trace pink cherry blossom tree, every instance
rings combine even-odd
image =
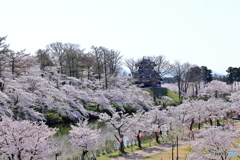
[[[210,122],[211,126],[212,125],[212,121],[215,120],[217,121],[217,125],[220,126],[220,124],[219,120],[221,116],[226,117],[227,113],[228,112],[230,108],[227,102],[226,102],[221,99],[214,98],[210,98],[210,99],[207,100],[209,101],[204,101],[202,104],[203,107],[204,105],[205,111],[204,113],[208,116],[205,118],[208,118]]]
[[[2,117],[2,121],[0,121],[0,158],[2,159],[17,160],[46,160],[48,156],[54,153],[57,149],[53,140],[52,137],[56,132],[56,129],[50,128],[42,122],[36,123],[38,122],[31,122],[26,120],[20,121],[15,121],[10,118],[6,117]]]
[[[203,96],[207,96],[216,97],[216,98],[220,96],[218,95],[229,94],[231,91],[231,85],[227,85],[225,82],[217,81],[219,80],[215,80],[211,81],[212,82],[206,84],[206,86],[199,91],[199,95]]]
[[[126,136],[131,126],[131,118],[128,114],[124,114],[121,112],[115,112],[110,116],[105,113],[101,113],[99,116],[99,121],[101,122],[105,122],[110,128],[114,129],[114,135],[117,140],[118,141],[120,145],[119,149],[121,153],[125,153],[124,148],[124,136]]]
[[[137,113],[132,115],[131,119],[130,120],[131,126],[130,126],[127,134],[129,134],[131,138],[132,137],[136,137],[138,142],[138,147],[141,148],[142,148],[141,143],[141,137],[142,137],[144,133],[152,132],[151,129],[150,124],[151,126],[152,119],[147,116],[148,115],[143,112],[139,112]]]
[[[199,134],[196,135],[199,137],[203,137],[204,139],[197,141],[192,141],[191,143],[191,147],[194,151],[195,152],[189,155],[188,155],[187,159],[190,160],[204,160],[215,159],[228,160],[232,158],[228,155],[228,152],[236,152],[240,151],[240,145],[236,143],[236,137],[237,139],[240,135],[240,131],[238,130],[223,130],[222,127],[210,127],[209,129],[205,129],[201,130]],[[214,154],[218,154],[219,153],[218,157]]]
[[[147,118],[150,120],[151,120],[150,128],[151,128],[155,135],[156,141],[158,143],[160,143],[159,138],[160,136],[163,139],[162,135],[163,131],[164,125],[168,125],[170,123],[171,119],[171,117],[167,116],[167,114],[166,110],[164,110],[160,111],[157,107],[153,109],[146,113],[147,114]]]
[[[71,126],[72,130],[70,130],[70,135],[71,137],[70,142],[80,148],[81,148],[83,153],[81,159],[84,160],[84,158],[89,150],[97,149],[96,148],[100,139],[100,131],[95,129],[96,130],[92,130],[88,124],[88,120],[86,119],[87,120],[82,120],[77,123],[76,126],[72,125]]]
[[[182,123],[189,127],[189,130],[192,131],[192,128],[194,123],[198,123],[199,124],[198,126],[200,130],[200,123],[204,120],[206,116],[205,112],[205,105],[204,107],[205,101],[201,100],[195,100],[193,101],[184,101],[181,105],[177,107],[179,109],[175,112],[177,112],[181,121],[181,123]]]

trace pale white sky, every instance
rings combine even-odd
[[[82,48],[89,49],[91,45],[102,46],[121,51],[125,58],[136,58],[144,56],[159,55],[165,55],[168,60],[181,60],[181,62],[189,62],[200,66],[204,65],[216,72],[220,73],[224,73],[229,66],[240,67],[240,0],[137,0],[0,0],[0,37],[4,36],[8,36],[7,41],[10,45],[10,48],[16,50],[25,49],[29,53],[34,53],[39,49],[44,49],[46,45],[57,41],[65,43],[71,43],[80,44]]]

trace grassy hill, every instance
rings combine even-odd
[[[175,93],[167,88],[157,88],[157,96],[158,100],[161,96],[168,96],[169,97],[176,102],[179,102],[178,94]],[[153,94],[150,88],[141,88],[144,90],[150,93],[151,96],[153,96]]]

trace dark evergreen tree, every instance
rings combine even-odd
[[[234,81],[234,78],[233,67],[229,67],[226,71],[228,73],[227,78],[227,84],[231,84],[232,85]]]
[[[201,71],[202,71],[200,67],[198,66],[193,66],[195,67],[191,67],[187,73],[187,77],[189,82],[191,82],[192,87],[192,91],[195,95],[196,96],[198,95],[198,91],[200,86],[201,76]]]
[[[230,84],[232,88],[233,91],[233,85],[235,81],[235,88],[236,90],[237,86],[236,87],[237,83],[236,82],[239,82],[240,80],[240,68],[234,67],[230,67],[225,71],[228,73],[227,76],[227,84]]]
[[[207,68],[206,66],[201,66],[201,71],[202,69],[201,74],[201,79],[206,83],[204,84],[211,82],[212,80],[212,70]]]

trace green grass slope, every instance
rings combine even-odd
[[[157,94],[156,94],[158,99],[162,96],[168,96],[169,97],[176,102],[179,102],[178,94],[177,94],[170,90],[166,88],[157,88]],[[144,90],[150,93],[151,96],[153,96],[153,94],[150,88],[141,88]]]

